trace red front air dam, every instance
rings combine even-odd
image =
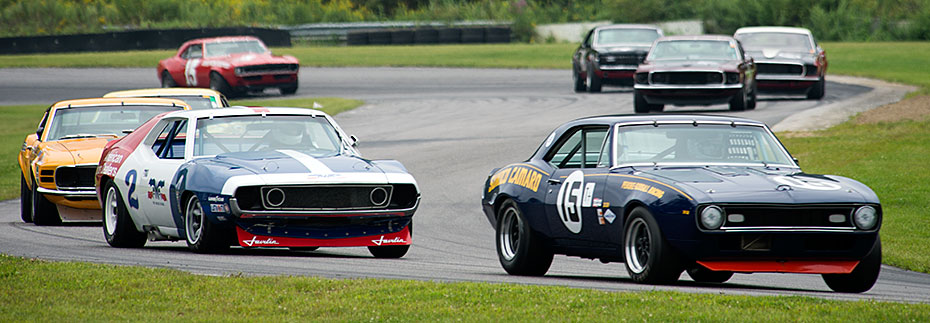
[[[412,241],[408,226],[399,232],[358,237],[344,238],[323,239],[280,237],[257,235],[252,234],[239,227],[236,228],[239,245],[243,247],[350,247],[373,246],[402,245],[410,245]]]
[[[817,274],[847,274],[852,272],[854,268],[858,265],[859,261],[846,261],[838,260],[816,261],[796,260],[798,261],[697,261],[697,263],[713,271],[752,272],[804,273]]]

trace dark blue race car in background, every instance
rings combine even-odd
[[[740,118],[686,115],[592,117],[571,121],[555,129],[528,160],[493,170],[484,184],[482,208],[496,231],[496,242],[499,259],[506,272],[516,275],[545,275],[555,254],[597,259],[606,262],[624,262],[631,278],[636,282],[661,284],[677,281],[684,270],[695,282],[725,282],[735,273],[771,272],[820,274],[832,290],[842,292],[865,292],[873,286],[879,274],[881,261],[880,225],[883,210],[875,193],[868,187],[847,177],[806,174],[764,123]]]

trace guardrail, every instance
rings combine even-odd
[[[425,22],[403,21],[393,21],[389,22],[366,22],[344,23],[317,23],[292,26],[281,26],[280,29],[288,31],[293,39],[317,41],[335,41],[337,42],[348,41],[348,34],[352,32],[357,32],[364,31],[368,32],[379,31],[419,29],[467,28],[476,27],[492,27],[509,26],[511,23],[507,21],[469,21],[447,22]]]

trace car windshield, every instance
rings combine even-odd
[[[691,124],[660,124],[656,126],[650,124],[638,126],[619,126],[616,147],[617,165],[629,164],[670,165],[718,165],[729,164],[778,165],[793,165],[791,158],[774,136],[760,126],[740,126],[699,124],[695,126]]]
[[[651,45],[660,36],[655,29],[637,29],[620,28],[616,29],[603,29],[598,31],[597,34],[596,44],[600,46],[605,46],[615,44],[619,45],[624,44]]]
[[[61,108],[56,110],[48,130],[47,140],[54,140],[91,137],[112,135],[121,137],[127,131],[133,130],[152,117],[164,112],[178,110],[178,107],[164,106],[145,106],[124,105],[120,106],[100,106]]]
[[[808,35],[803,34],[791,33],[765,32],[757,33],[741,33],[736,36],[740,41],[746,50],[760,50],[772,48],[787,50],[793,50],[806,52],[812,50],[812,43]]]
[[[215,100],[212,96],[196,95],[169,95],[167,96],[156,96],[159,98],[165,98],[176,99],[181,100],[188,104],[193,110],[210,109],[215,108]]]
[[[650,52],[649,56],[649,60],[735,60],[739,58],[739,54],[734,43],[724,40],[672,40],[658,42]]]
[[[254,53],[266,53],[268,50],[259,40],[245,40],[241,41],[227,41],[206,43],[206,57],[226,56],[235,54]]]
[[[226,153],[257,151],[294,150],[308,154],[315,157],[320,157],[338,154],[342,148],[340,137],[334,128],[325,117],[317,117],[301,115],[253,116],[235,116],[198,119],[195,132],[194,151],[195,156],[208,156]]]

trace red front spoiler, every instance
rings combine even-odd
[[[847,274],[852,272],[855,267],[859,264],[859,261],[832,260],[818,261],[797,260],[793,261],[697,261],[697,263],[713,271],[727,271],[748,273],[759,272],[796,273],[823,274]]]
[[[401,245],[410,245],[412,242],[412,237],[409,230],[409,226],[398,232],[358,237],[325,239],[300,238],[257,235],[248,232],[239,227],[236,228],[238,240],[238,244],[243,247],[351,247],[374,246]]]

